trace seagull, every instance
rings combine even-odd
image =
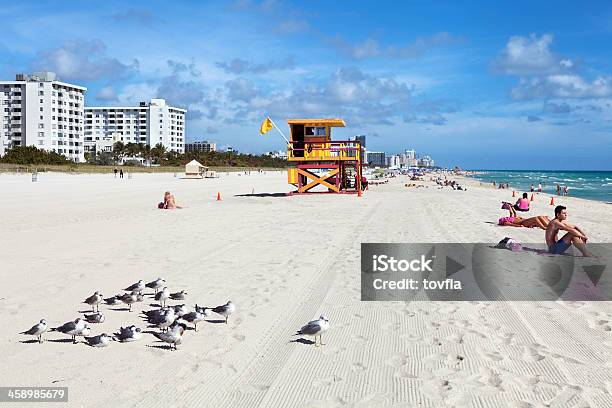
[[[143,280],[140,280],[136,283],[135,283],[124,289],[126,291],[135,292],[133,291],[140,293],[145,289],[145,285]]]
[[[128,305],[128,309],[131,313],[132,309],[132,303],[136,303],[138,300],[138,296],[137,292],[134,292],[130,293],[126,293],[122,295],[120,300],[127,305]]]
[[[320,345],[325,345],[325,343],[322,343],[322,333],[329,329],[329,320],[326,316],[322,315],[316,320],[310,321],[297,332],[296,335],[304,335],[314,337],[314,345],[318,347]],[[317,344],[317,337],[319,337],[319,344]]]
[[[148,283],[145,285],[146,287],[154,289],[155,293],[156,295],[159,289],[163,287],[166,283],[167,282],[163,279],[158,277],[157,279],[153,281]]]
[[[58,331],[65,334],[71,335],[74,343],[76,344],[76,336],[81,335],[87,326],[84,320],[80,318],[75,319],[77,320],[71,321],[66,323],[61,326],[51,329],[51,331]]]
[[[128,327],[121,327],[118,333],[115,333],[114,339],[121,342],[130,342],[139,340],[142,338],[142,334],[141,329],[133,325]]]
[[[42,334],[47,331],[48,327],[48,326],[45,319],[41,319],[39,322],[26,331],[19,333],[21,334],[32,335],[37,336],[39,344],[40,343],[42,343]]]
[[[156,323],[157,327],[158,327],[163,330],[167,329],[170,326],[175,322],[176,318],[176,316],[173,308],[168,308],[161,317]]]
[[[105,298],[103,299],[106,304],[111,306],[120,304],[121,302],[121,297],[124,295],[122,294],[118,294],[114,296],[109,298]]]
[[[199,307],[196,303],[195,307],[195,311],[186,314],[181,317],[184,320],[190,323],[193,323],[195,331],[197,331],[197,324],[201,321],[205,320],[205,318],[210,316],[212,313],[210,309],[205,307]]]
[[[103,295],[96,291],[93,295],[87,298],[83,303],[87,304],[91,306],[92,306],[92,312],[96,311],[95,309],[97,305],[98,312],[99,310],[99,305],[103,300]]]
[[[165,307],[164,308],[148,310],[149,311],[142,311],[142,313],[146,316],[149,323],[154,323],[163,317],[165,311],[169,309],[170,308]]]
[[[187,308],[184,304],[180,304],[182,305],[177,305],[173,306],[173,308],[177,317],[181,317],[189,312]]]
[[[177,345],[181,344],[182,340],[182,337],[186,327],[184,324],[176,324],[178,325],[173,325],[171,329],[166,332],[157,333],[153,333],[158,339],[170,344],[174,347],[174,350],[177,350]]]
[[[86,337],[90,335],[91,333],[91,328],[87,325],[86,324],[82,331],[78,334],[76,335],[79,336]]]
[[[101,335],[90,337],[85,337],[86,340],[89,345],[89,346],[96,347],[107,347],[110,343],[111,339],[112,338],[105,333],[99,334]]]
[[[155,300],[159,301],[162,306],[165,306],[166,302],[166,300],[170,297],[170,293],[167,287],[164,287],[161,292],[157,292],[155,295]]]
[[[212,311],[225,317],[225,323],[227,324],[229,316],[234,313],[236,309],[234,304],[230,301],[229,301],[224,305],[218,306],[212,309]]]
[[[185,299],[185,295],[188,293],[183,290],[179,291],[181,292],[171,293],[170,295],[170,299],[175,300],[183,300]]]
[[[99,312],[97,312],[93,314],[86,314],[84,315],[86,320],[90,323],[101,323],[105,321],[105,315]]]

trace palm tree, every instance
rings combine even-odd
[[[149,144],[140,144],[141,152],[141,153],[150,166],[151,165],[151,161],[152,155],[151,150],[152,150]]]
[[[162,143],[157,143],[151,150],[151,154],[158,162],[160,164],[166,152],[166,148],[165,147]]]
[[[126,144],[125,148],[126,154],[130,157],[132,157],[137,156],[140,152],[140,148],[138,144],[130,142]]]
[[[123,142],[119,141],[118,141],[114,143],[113,148],[113,158],[116,162],[117,161],[124,155],[125,151],[125,146]]]

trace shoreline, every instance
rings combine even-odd
[[[477,179],[477,178],[464,175],[453,175],[450,177],[459,177],[463,180],[470,181],[472,186],[476,186],[492,190],[505,191],[515,191],[517,195],[514,200],[519,198],[518,194],[527,193],[531,197],[532,192],[528,189],[524,190],[520,190],[515,186],[514,188],[510,182],[510,188],[504,189],[500,189],[496,186],[494,187],[491,182]],[[565,196],[543,191],[541,193],[534,191],[533,193],[536,197],[541,195],[549,198],[554,197],[555,199],[570,198],[592,202],[598,202],[606,204],[612,204],[612,198],[606,199],[600,199],[583,197],[579,197],[572,195]]]
[[[507,196],[502,200],[513,203],[520,198],[520,194],[527,192],[530,199],[532,192],[515,189],[511,187],[507,189],[500,189],[491,185],[491,183],[487,183],[464,175],[453,175],[448,178],[455,177],[461,179],[465,185],[475,188],[491,191],[498,191],[502,195]],[[607,206],[612,205],[612,201],[608,201],[572,196],[558,196],[554,194],[544,192],[540,193],[536,192],[533,193],[536,200],[539,196],[545,198],[545,201],[549,203],[551,198],[554,198],[556,206],[557,204],[566,205],[561,201],[570,200],[571,204],[575,202],[578,206],[581,202],[588,203],[598,203]],[[516,196],[512,198],[512,191],[515,191]]]

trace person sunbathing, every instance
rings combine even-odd
[[[515,204],[513,206],[516,211],[520,211],[525,212],[529,211],[530,207],[530,203],[528,199],[528,195],[527,193],[523,193],[522,198],[519,198]]]
[[[161,202],[160,208],[167,209],[181,209],[182,207],[176,204],[176,201],[174,195],[173,195],[168,191],[166,191],[164,195],[164,200],[162,204]]]
[[[523,218],[517,215],[515,209],[508,203],[503,203],[502,208],[509,210],[509,217],[503,217],[498,220],[498,224],[502,226],[506,226],[525,227],[529,228],[538,227],[545,230],[550,222],[549,217],[545,216],[536,216],[528,218]]]
[[[498,222],[500,226],[506,226],[523,227],[530,228],[539,227],[545,231],[550,221],[550,219],[546,216],[536,216],[528,218],[523,218],[519,216],[509,216],[500,218]]]

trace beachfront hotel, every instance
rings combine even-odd
[[[203,141],[196,141],[188,143],[185,143],[185,152],[213,152],[217,150],[216,143],[205,140]]]
[[[100,151],[100,146],[117,142],[147,144],[152,147],[160,143],[169,151],[184,153],[185,149],[184,137],[185,131],[185,109],[169,106],[164,99],[153,99],[149,102],[140,102],[139,106],[125,107],[85,107],[85,152],[91,152]]]
[[[15,81],[0,81],[0,156],[4,154],[6,150],[14,146],[34,146],[40,149],[57,152],[76,162],[84,162],[84,145],[83,121],[84,115],[84,95],[87,88],[59,81],[53,72],[36,72],[29,76],[24,74],[17,74]]]

